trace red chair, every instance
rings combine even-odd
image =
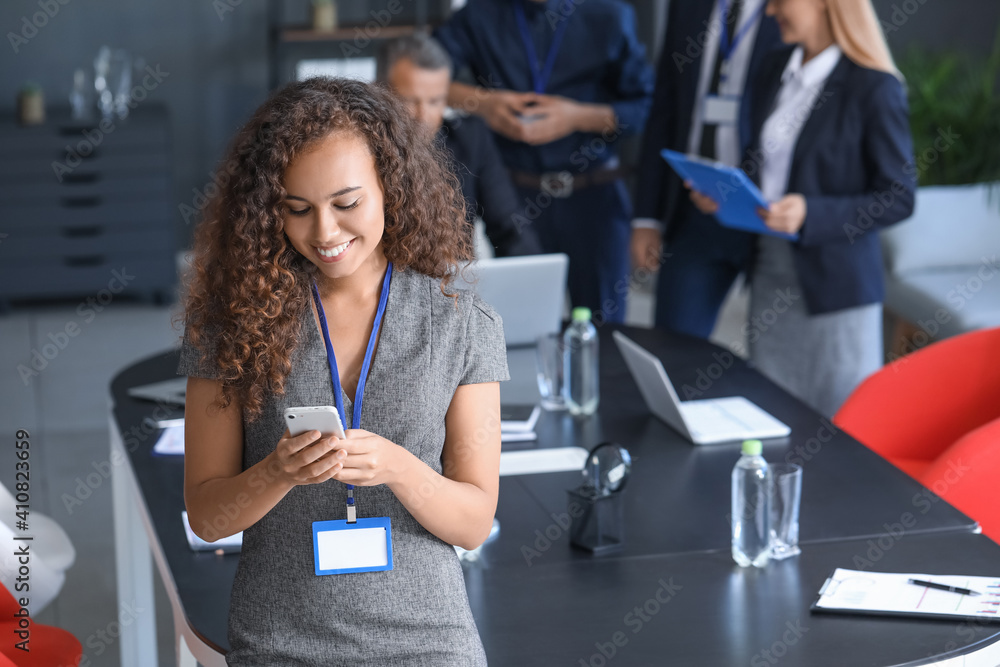
[[[0,635],[4,638],[0,645],[0,667],[76,667],[82,659],[82,645],[70,632],[55,627],[39,624],[27,618],[30,641],[29,645],[30,651],[24,651],[17,648],[14,643],[19,640],[14,632],[20,628],[19,620],[15,615],[22,607],[4,585],[0,585]]]
[[[978,521],[984,533],[995,541],[1000,543],[1000,504],[996,498],[997,476],[1000,472],[1000,418],[970,432],[953,444],[934,461],[919,478],[923,485],[961,511]]]
[[[1000,327],[968,333],[941,341],[892,362],[865,380],[851,395],[835,416],[834,423],[900,468],[919,479],[946,449],[969,432],[1000,417]]]

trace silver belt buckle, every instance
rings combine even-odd
[[[541,174],[540,189],[554,198],[566,198],[570,197],[573,191],[573,184],[574,180],[572,172],[567,171],[560,171],[556,172],[546,172]]]

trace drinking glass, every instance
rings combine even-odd
[[[802,467],[796,464],[784,463],[776,463],[769,465],[772,479],[771,516],[771,559],[779,560],[800,554],[798,545],[799,531],[799,513],[801,497]]]
[[[538,385],[541,396],[541,404],[544,409],[552,411],[563,410],[567,407],[563,396],[564,376],[563,360],[564,350],[564,344],[561,334],[553,333],[541,336],[537,339],[536,352],[537,373]]]

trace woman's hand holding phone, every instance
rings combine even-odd
[[[280,469],[280,474],[293,485],[316,484],[332,479],[348,484],[367,486],[392,483],[405,466],[404,457],[399,455],[406,450],[378,435],[361,429],[346,430],[346,439],[341,439],[334,435],[324,436],[316,429],[292,437],[287,429],[271,455]]]
[[[392,483],[406,466],[405,455],[407,451],[379,435],[360,429],[344,430],[336,410],[333,406],[291,407],[283,412],[288,427],[273,454],[284,476],[293,484],[314,484],[333,479],[349,484],[368,486]]]
[[[287,428],[273,454],[283,475],[293,484],[316,484],[330,479],[342,468],[346,453],[338,450],[338,442],[343,442],[344,432],[337,409],[332,406],[289,407],[283,412]]]
[[[271,455],[279,468],[280,474],[293,484],[297,485],[321,483],[330,479],[342,470],[347,454],[340,446],[344,442],[335,435],[323,436],[319,431],[311,430],[292,437],[287,428]]]
[[[409,452],[383,437],[362,429],[348,429],[346,433],[346,439],[338,441],[338,455],[345,454],[342,467],[335,472],[333,477],[341,482],[361,486],[372,486],[380,484],[392,484],[407,465],[406,459]]]

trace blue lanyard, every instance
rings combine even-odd
[[[377,336],[386,307],[392,273],[392,262],[388,262],[383,282],[376,315],[364,358],[354,399],[351,429],[360,429],[360,423],[364,390]],[[317,286],[314,280],[312,287],[312,293],[317,309],[330,369],[336,408],[343,424],[347,424],[338,369],[325,315]],[[347,484],[348,523],[353,523],[355,516],[353,485]]]
[[[720,12],[719,16],[721,25],[720,46],[721,55],[724,61],[728,61],[731,56],[738,46],[740,42],[750,29],[752,28],[763,11],[766,3],[759,5],[751,18],[743,22],[743,27],[738,29],[731,43],[729,39],[728,28],[726,17],[729,5],[728,0],[720,0]]]
[[[539,66],[539,61],[527,22],[524,7],[525,0],[515,0],[513,4],[520,34],[531,69],[531,73],[535,92],[539,94],[544,93],[553,69],[559,46],[569,23],[573,0],[563,0],[562,5],[567,10],[562,13],[560,24],[556,27],[547,55],[544,66],[540,71]]]

